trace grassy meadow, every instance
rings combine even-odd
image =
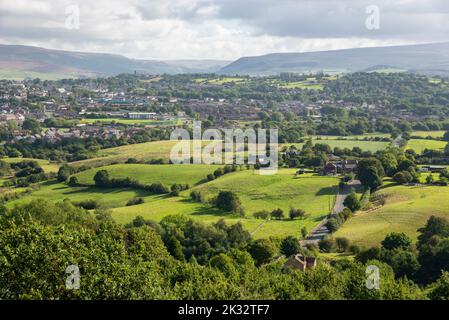
[[[430,137],[435,138],[442,138],[444,135],[446,131],[415,131],[411,133],[411,136],[414,136],[424,138]]]
[[[57,202],[67,199],[77,202],[84,200],[96,200],[103,206],[112,210],[112,216],[117,222],[125,224],[131,221],[138,215],[157,221],[168,215],[175,214],[183,214],[206,223],[211,223],[223,218],[230,223],[241,222],[247,230],[251,232],[255,238],[274,236],[299,235],[300,229],[304,226],[310,229],[328,214],[335,200],[338,182],[338,178],[307,175],[295,177],[296,169],[282,169],[275,175],[261,175],[255,170],[243,170],[227,174],[212,181],[198,184],[209,173],[213,172],[218,166],[196,165],[155,165],[123,164],[93,169],[76,174],[81,183],[93,183],[93,176],[99,169],[106,169],[112,177],[133,177],[144,183],[160,182],[167,185],[175,183],[191,184],[191,189],[181,192],[180,196],[156,195],[140,190],[134,190],[121,188],[107,189],[98,188],[94,186],[72,187],[63,183],[51,182],[43,183],[34,191],[8,203],[9,207],[41,198]],[[216,209],[206,202],[202,203],[192,201],[189,194],[193,190],[201,191],[209,201],[222,190],[234,191],[239,197],[246,215],[233,214]],[[262,210],[271,211],[280,207],[284,212],[286,219],[265,221],[253,218],[252,213]],[[305,220],[288,220],[288,212],[291,207],[304,209],[309,215]],[[133,206],[126,206],[127,201],[135,197],[142,197],[145,203]]]
[[[386,204],[378,210],[359,213],[344,224],[341,229],[336,232],[335,237],[347,237],[356,244],[367,247],[372,246],[378,246],[388,233],[395,232],[403,232],[415,240],[418,234],[417,229],[423,227],[430,216],[434,215],[449,218],[449,187],[425,186],[388,186],[378,192],[385,196]]]
[[[389,142],[376,141],[364,140],[348,140],[350,139],[341,140],[329,138],[320,137],[320,138],[312,140],[313,144],[327,144],[333,149],[336,147],[343,148],[347,148],[352,150],[355,147],[359,147],[364,151],[368,151],[375,152],[380,150],[384,150],[390,146]],[[284,146],[290,147],[288,146],[295,145],[298,149],[302,148],[303,144],[301,143],[287,143],[280,146],[281,149]]]
[[[0,159],[0,160],[4,161],[8,163],[16,163],[24,161],[33,161],[38,163],[46,173],[54,172],[58,172],[59,168],[59,164],[42,159],[25,158],[21,158],[17,157],[19,158],[4,158]]]
[[[105,189],[93,187],[70,187],[63,183],[58,183],[54,181],[50,181],[42,184],[34,191],[18,199],[7,202],[7,206],[11,207],[17,204],[27,203],[33,200],[39,199],[43,199],[56,202],[60,202],[66,199],[76,202],[87,200],[97,200],[104,208],[111,208],[125,206],[128,201],[129,200],[135,197],[142,197],[149,196],[149,193],[138,190],[133,190],[121,188],[109,189]]]
[[[438,150],[443,151],[446,146],[449,143],[445,141],[432,140],[420,139],[411,139],[408,143],[406,147],[407,150],[414,150],[416,153],[421,154],[425,149],[434,150]]]
[[[71,163],[72,165],[77,166],[85,165],[98,167],[115,163],[124,162],[130,158],[134,158],[138,160],[143,160],[145,161],[155,159],[163,159],[168,161],[172,147],[178,142],[176,141],[156,141],[150,142],[122,146],[118,147],[103,149],[98,152],[98,157],[75,162]]]
[[[188,184],[192,186],[205,179],[208,174],[213,173],[217,168],[221,168],[224,166],[212,165],[158,165],[136,164],[116,164],[118,165],[113,165],[96,168],[81,172],[75,175],[78,179],[80,184],[94,184],[93,177],[98,170],[107,170],[111,178],[125,178],[127,177],[138,180],[139,182],[144,184],[159,183],[169,186],[174,183],[181,184]]]
[[[114,219],[121,223],[131,222],[136,215],[141,215],[148,219],[158,221],[167,215],[175,213],[187,214],[193,218],[207,223],[214,222],[222,218],[231,223],[241,222],[248,231],[252,232],[255,238],[273,236],[298,235],[301,228],[305,226],[310,229],[317,224],[323,217],[329,213],[329,207],[333,206],[338,183],[338,179],[333,177],[322,177],[309,175],[295,177],[295,169],[281,169],[277,175],[264,176],[253,170],[244,170],[228,174],[210,182],[196,186],[192,190],[199,190],[209,199],[217,195],[220,190],[236,192],[240,199],[245,213],[245,217],[220,211],[208,205],[191,201],[189,194],[191,190],[183,191],[179,197],[153,196],[147,199],[145,203],[137,206],[116,208],[112,210]],[[304,220],[291,220],[287,219],[279,221],[274,220],[268,221],[253,219],[252,214],[257,211],[264,210],[271,211],[278,208],[282,209],[287,218],[290,207],[303,208],[310,216]]]

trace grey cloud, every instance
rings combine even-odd
[[[47,9],[42,12],[37,5],[28,10],[24,0],[18,0],[22,6],[4,6],[6,0],[0,0],[0,40],[6,43],[17,44],[31,44],[58,49],[85,50],[119,53],[132,57],[147,58],[237,58],[241,55],[260,54],[276,51],[295,51],[338,48],[351,46],[442,41],[449,41],[449,1],[445,0],[246,0],[79,0],[46,0]],[[81,10],[81,30],[70,30],[64,28],[65,6],[78,2]],[[372,31],[366,30],[365,23],[367,16],[365,10],[368,5],[378,5],[381,11],[381,29]]]

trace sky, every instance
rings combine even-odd
[[[0,44],[32,45],[53,49],[121,54],[131,58],[167,60],[180,59],[208,59],[233,60],[245,56],[252,56],[278,52],[301,52],[349,48],[449,41],[449,0],[443,0],[31,0],[0,0]]]

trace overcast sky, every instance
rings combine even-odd
[[[56,49],[123,54],[132,58],[157,59],[222,59],[231,60],[244,56],[260,55],[275,52],[301,52],[356,47],[449,41],[449,0],[207,0],[0,0],[0,43],[33,45]],[[380,14],[380,29],[370,30],[366,26],[367,15],[366,10],[369,5],[378,6]],[[79,9],[79,29],[76,25],[76,9],[75,4]]]

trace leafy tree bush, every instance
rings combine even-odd
[[[331,218],[326,222],[326,226],[328,230],[332,233],[336,232],[340,227],[340,224],[336,218]]]
[[[406,249],[410,247],[412,243],[411,239],[405,234],[403,233],[397,233],[393,232],[389,234],[385,237],[385,238],[381,243],[382,247],[388,250],[397,249],[399,248]]]
[[[135,198],[129,200],[126,204],[126,206],[132,206],[141,204],[145,202],[143,198],[139,197],[135,197]]]
[[[363,159],[359,162],[357,171],[357,175],[359,179],[364,186],[369,188],[376,189],[382,185],[382,179],[385,175],[384,169],[381,163],[378,159],[374,158],[367,159]]]
[[[108,171],[104,170],[101,170],[97,171],[94,177],[95,185],[99,187],[108,187],[110,182],[109,174]]]
[[[203,194],[199,191],[193,190],[190,194],[191,198],[195,201],[199,202],[203,202],[205,200]]]
[[[270,212],[266,211],[268,210],[263,210],[261,211],[260,211],[253,213],[254,218],[259,219],[268,220],[268,219],[270,216]]]
[[[296,218],[304,218],[306,214],[304,210],[300,209],[291,208],[289,212],[289,216],[291,220],[294,220]]]
[[[257,265],[261,265],[270,262],[276,253],[277,250],[273,243],[268,239],[260,239],[255,241],[250,245],[249,252],[255,261]]]
[[[293,255],[299,253],[301,249],[298,239],[292,236],[287,236],[289,237],[284,238],[281,243],[280,246],[280,252],[286,256],[288,257]]]
[[[348,195],[344,201],[344,206],[354,212],[358,211],[361,207],[361,205],[357,195],[355,192],[354,192],[349,195]]]
[[[337,237],[335,240],[336,245],[339,252],[344,252],[348,251],[350,244],[350,243],[349,239],[342,237]]]
[[[302,227],[301,230],[301,235],[304,240],[307,236],[308,234],[308,231],[306,227]]]
[[[436,283],[436,284],[433,288],[429,294],[430,299],[435,300],[449,300],[449,272],[443,272],[443,273]]]
[[[230,212],[238,212],[241,208],[241,204],[240,200],[237,195],[233,192],[229,191],[220,191],[218,195],[216,200],[216,204],[217,208]]]
[[[215,178],[217,178],[223,175],[224,175],[224,170],[221,168],[219,168],[215,170],[213,174]]]
[[[330,253],[335,251],[336,247],[336,245],[334,241],[330,238],[326,238],[319,241],[318,245],[321,252]]]
[[[408,171],[399,171],[401,172],[397,172],[393,177],[393,181],[394,181],[397,183],[404,185],[412,182],[413,181],[413,177],[411,173]]]
[[[82,208],[86,210],[90,210],[97,209],[99,206],[99,204],[97,200],[89,199],[88,200],[84,200],[79,202],[75,202],[73,203],[74,205]]]
[[[271,217],[275,219],[280,220],[284,217],[284,214],[282,209],[279,208],[274,210],[271,213]]]

